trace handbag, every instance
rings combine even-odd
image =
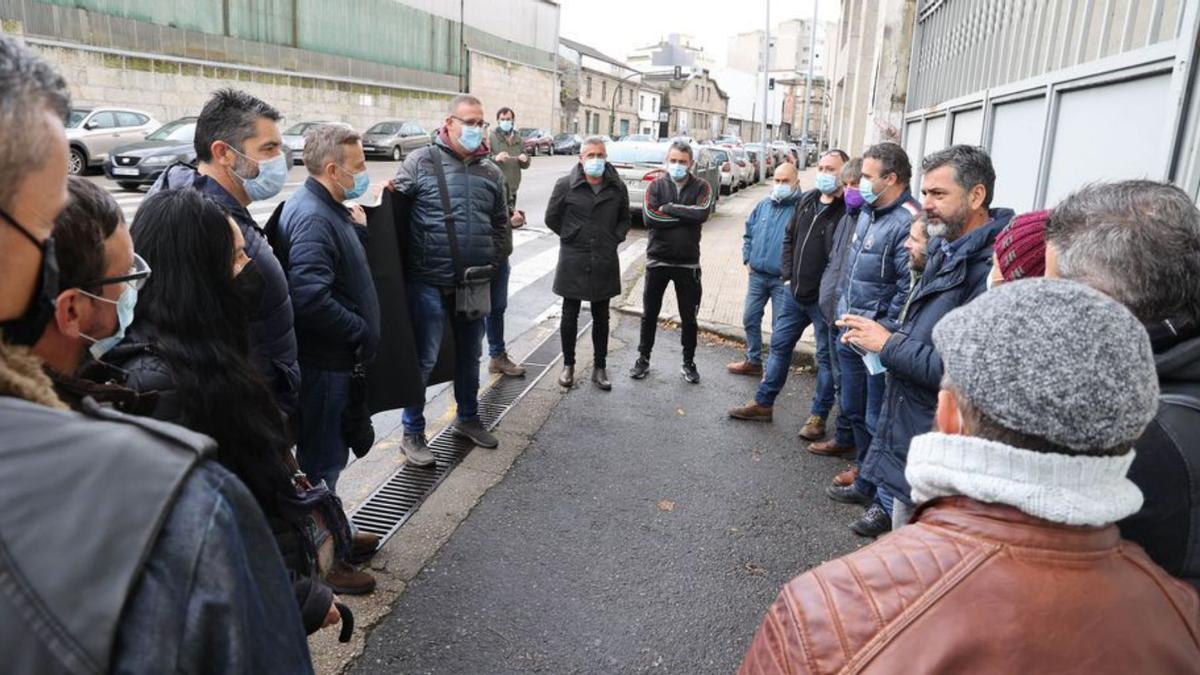
[[[456,230],[442,161],[440,155],[430,157],[436,177],[443,210],[443,220],[446,231],[455,272],[455,311],[460,318],[468,320],[479,319],[491,314],[491,281],[495,269],[490,265],[463,268],[457,241]],[[439,153],[444,152],[439,148]]]

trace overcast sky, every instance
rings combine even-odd
[[[724,65],[729,36],[763,28],[766,0],[561,0],[561,36],[589,45],[613,57],[624,60],[633,49],[655,43],[664,35],[673,32],[694,35],[720,67]],[[837,21],[841,3],[837,0],[769,0],[771,25],[793,18],[812,18],[813,2],[818,2],[820,21]]]

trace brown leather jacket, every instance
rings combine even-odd
[[[915,522],[851,554],[818,567],[788,582],[769,610],[752,643],[739,672],[745,675],[796,673],[1200,673],[1200,603],[1194,590],[1157,568],[1137,545],[1120,539],[1117,527],[1091,528],[1068,527],[1037,519],[1008,506],[985,504],[962,496],[933,500],[916,511]]]

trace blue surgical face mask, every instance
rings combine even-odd
[[[688,167],[681,163],[672,162],[668,164],[667,170],[670,177],[674,180],[678,181],[683,180],[688,173]]]
[[[473,152],[479,148],[483,139],[483,133],[482,126],[471,126],[463,125],[459,142],[462,147],[469,152]]]
[[[504,133],[510,133],[513,128],[513,120],[500,120],[498,124],[499,129]]]
[[[874,203],[878,198],[878,194],[874,192],[873,183],[863,176],[859,184],[859,191],[864,202],[869,205]]]
[[[602,176],[604,174],[606,165],[606,160],[602,158],[593,158],[583,161],[583,171],[589,176],[594,178]]]
[[[350,174],[353,179],[353,186],[345,190],[344,199],[349,200],[355,199],[365,194],[369,187],[370,182],[369,173],[365,171],[355,174]],[[345,169],[341,170],[349,174]]]
[[[257,164],[259,171],[257,175],[252,178],[243,177],[235,171],[231,172],[241,183],[252,201],[259,201],[272,198],[282,191],[288,174],[287,157],[282,153],[268,160],[255,160],[230,147],[236,154],[251,162]]]
[[[118,321],[118,327],[115,333],[109,337],[98,339],[81,333],[82,337],[92,342],[89,351],[94,359],[99,360],[109,351],[123,340],[127,329],[132,323],[137,302],[138,292],[133,286],[127,284],[117,302],[80,290],[81,293],[95,300],[116,305]]]
[[[867,352],[863,357],[864,363],[869,374],[873,376],[881,374],[887,371],[887,369],[881,362],[879,354],[875,352]]]
[[[788,184],[780,184],[776,183],[773,187],[771,196],[774,201],[779,202],[793,195],[794,193],[794,187]]]
[[[838,184],[836,177],[832,174],[824,173],[818,173],[815,180],[815,187],[824,194],[829,195],[836,191]]]

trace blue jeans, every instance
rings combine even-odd
[[[508,296],[508,288],[511,271],[509,260],[505,257],[491,283],[490,292],[491,314],[484,318],[489,348],[489,356],[498,358],[506,352],[504,333],[504,314],[507,308]]]
[[[339,475],[346,465],[348,457],[348,446],[342,435],[342,416],[347,404],[351,375],[351,371],[335,371],[321,370],[302,366],[300,431],[297,446],[297,462],[314,485],[323,479],[331,491],[335,491]]]
[[[862,355],[838,340],[837,352],[841,373],[841,414],[847,418],[852,430],[856,451],[856,465],[863,466],[870,448],[883,399],[885,374],[872,376],[868,374]],[[860,475],[855,482],[855,487],[865,494],[873,495],[876,487]]]
[[[822,349],[818,339],[817,355],[818,369],[823,369],[831,374],[834,382],[834,395],[836,400],[841,401],[841,370],[837,352],[839,341],[840,329],[831,323],[826,323],[825,338],[825,349]],[[849,418],[844,413],[839,412],[836,423],[834,438],[836,445],[844,447],[854,447],[855,440]]]
[[[762,365],[762,322],[766,305],[769,300],[772,304],[773,315],[772,332],[774,336],[780,316],[785,310],[786,303],[791,300],[789,292],[781,279],[774,275],[765,274],[751,269],[749,273],[749,285],[744,304],[743,325],[746,338],[746,360],[754,364]]]
[[[829,345],[824,336],[827,332],[827,324],[817,302],[799,303],[786,291],[785,301],[774,306],[776,313],[766,370],[755,397],[759,405],[772,406],[786,382],[791,365],[793,351],[805,329],[810,325],[814,326],[817,344],[817,385],[809,414],[827,419],[835,402],[835,387],[831,369],[820,367],[822,354],[828,352]]]
[[[410,281],[407,288],[418,360],[422,381],[427,383],[436,363],[442,340],[447,311],[452,311],[453,296],[444,297],[439,288],[419,281]],[[478,418],[479,360],[481,355],[484,324],[483,318],[470,321],[453,316],[450,321],[455,341],[455,363],[453,387],[460,421]],[[404,407],[402,418],[405,433],[414,434],[425,433],[426,421],[423,413],[425,404]]]

